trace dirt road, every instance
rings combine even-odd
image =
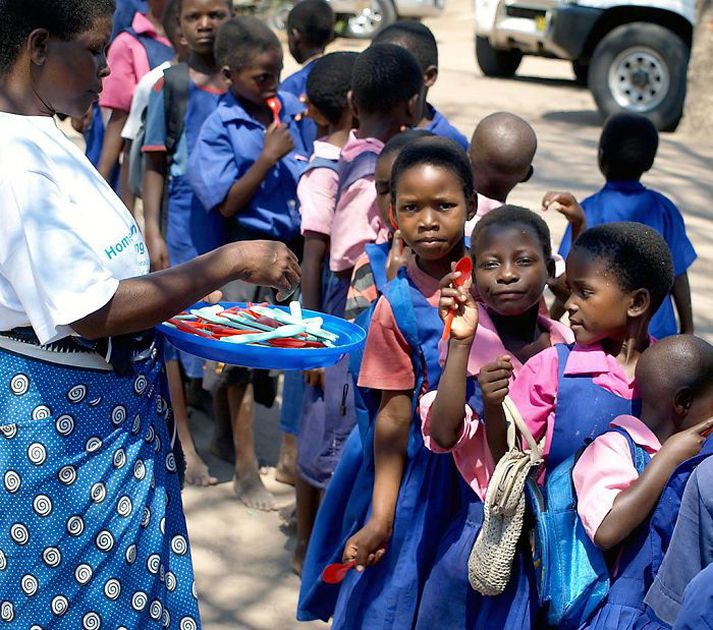
[[[581,196],[592,193],[603,183],[596,165],[597,143],[601,122],[588,91],[574,85],[569,63],[526,58],[515,80],[495,80],[481,77],[474,59],[472,6],[465,0],[449,0],[445,15],[427,22],[438,38],[440,53],[440,77],[428,98],[469,136],[478,120],[492,111],[510,110],[528,119],[536,129],[540,142],[533,179],[515,190],[510,201],[536,209],[545,191],[552,189],[568,189]],[[277,513],[265,514],[245,509],[234,499],[229,482],[210,489],[187,489],[184,493],[205,630],[232,630],[237,629],[280,630],[300,627],[294,620],[294,608],[299,587],[298,579],[289,572],[289,554],[293,541],[281,530]],[[643,180],[672,197],[684,212],[690,235],[700,255],[691,272],[697,332],[713,341],[713,208],[713,144],[709,138],[687,137],[675,134],[662,136],[656,167]],[[260,408],[257,417],[256,427],[259,456],[265,465],[275,464],[279,442],[276,411]],[[199,448],[206,452],[212,422],[200,414],[192,419],[200,433]],[[214,473],[225,483],[230,479],[230,467],[209,458]],[[565,223],[555,216],[546,216],[557,244]],[[291,489],[271,482],[271,486],[286,503],[292,497]],[[339,40],[334,48],[358,49],[361,45]],[[287,58],[285,76],[295,67]],[[319,628],[326,625],[315,623],[300,626]]]

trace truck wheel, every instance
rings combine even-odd
[[[481,70],[485,76],[505,78],[514,76],[521,62],[523,55],[519,50],[500,50],[493,48],[487,38],[476,36],[476,59]]]
[[[341,34],[345,37],[359,39],[372,39],[377,33],[397,19],[396,11],[392,0],[371,0],[357,15],[347,16],[344,28]]]
[[[602,39],[594,50],[588,75],[589,85],[600,112],[605,116],[624,111],[638,113],[646,116],[661,130],[674,130],[681,118],[686,90],[686,74],[690,50],[683,40],[673,32],[659,25],[643,22],[635,22],[617,27]]]

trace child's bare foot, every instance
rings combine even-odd
[[[218,479],[210,474],[208,467],[196,451],[184,453],[186,463],[185,478],[185,484],[203,487],[217,485]]]
[[[293,486],[296,484],[296,472],[297,444],[296,437],[283,432],[281,448],[279,459],[275,473],[275,478],[278,482]]]
[[[293,553],[291,560],[291,567],[293,571],[296,575],[301,576],[303,568],[307,547],[307,542],[298,540],[297,545]]]
[[[233,488],[235,493],[239,500],[249,508],[257,509],[263,511],[271,511],[277,509],[275,497],[266,489],[258,472],[253,472],[240,477],[235,476],[233,480]]]

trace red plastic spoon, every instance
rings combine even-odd
[[[278,128],[281,124],[281,120],[280,115],[282,107],[280,100],[276,97],[272,97],[267,99],[266,103],[273,113],[274,119],[274,123]]]
[[[460,273],[460,276],[453,280],[453,285],[455,288],[459,288],[463,286],[467,278],[471,276],[473,267],[471,258],[469,256],[465,256],[456,263],[454,271]],[[455,310],[451,310],[446,319],[442,340],[445,341],[449,338],[453,321],[455,314]]]
[[[329,584],[338,584],[342,582],[349,570],[355,567],[357,561],[353,560],[345,563],[334,563],[327,566],[323,571],[321,577],[322,581]]]

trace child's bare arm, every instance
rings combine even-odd
[[[586,219],[582,208],[574,196],[568,192],[561,192],[551,191],[546,193],[542,201],[542,207],[543,211],[553,210],[558,212],[566,218],[571,227],[571,242],[574,243],[580,234],[586,230]]]
[[[226,198],[218,208],[223,216],[230,218],[243,211],[249,204],[269,172],[275,164],[294,148],[294,144],[288,129],[283,126],[277,126],[273,123],[266,131],[264,148],[259,157],[245,173],[231,187]]]
[[[380,560],[384,553],[393,527],[396,503],[404,469],[410,426],[412,419],[412,389],[401,391],[383,391],[380,408],[377,416],[374,443],[375,465],[375,475],[372,514],[365,526],[346,542],[343,557],[344,561],[356,560],[357,569],[372,565]]]
[[[327,235],[307,230],[304,235],[305,239],[302,267],[302,295],[304,308],[311,310],[321,310],[321,282],[323,263],[328,251],[329,239]]]
[[[681,463],[697,454],[705,441],[705,435],[713,426],[713,417],[695,426],[670,437],[637,480],[629,487],[616,496],[612,508],[597,529],[594,539],[595,544],[604,549],[609,549],[623,542],[648,516],[656,505],[667,482],[674,469]]]
[[[321,310],[321,283],[323,262],[328,253],[329,239],[327,235],[307,230],[304,235],[305,239],[302,267],[302,278],[301,282],[303,303],[304,308],[317,311]],[[324,389],[324,369],[318,369],[305,372],[305,380],[309,386]]]
[[[440,282],[441,290],[439,304],[439,315],[444,322],[449,318],[453,317],[446,361],[431,412],[431,436],[441,448],[449,449],[455,445],[462,431],[466,393],[467,362],[478,325],[478,310],[470,291],[471,279],[467,278],[464,285],[459,288],[453,286],[455,280],[460,277],[459,272],[450,272]]]
[[[483,398],[484,418],[489,449],[496,464],[508,450],[507,440],[506,419],[502,404],[509,391],[509,385],[513,370],[512,362],[509,356],[504,355],[497,360],[483,367],[478,376]]]
[[[437,445],[444,449],[450,449],[455,446],[463,430],[464,408],[466,399],[467,365],[473,339],[467,342],[452,338],[449,342],[447,358],[430,414],[430,435]]]
[[[166,154],[162,152],[147,152],[145,156],[145,169],[143,177],[143,198],[146,242],[149,252],[152,271],[159,271],[169,266],[168,251],[165,241],[161,233],[160,220],[164,189],[166,162]]]
[[[694,334],[694,329],[692,308],[691,293],[687,271],[676,277],[672,289],[672,294],[680,322],[680,334]]]
[[[110,181],[113,170],[119,159],[122,148],[124,142],[121,133],[128,118],[129,112],[117,109],[112,109],[109,119],[107,123],[98,166],[97,169],[105,180]]]

